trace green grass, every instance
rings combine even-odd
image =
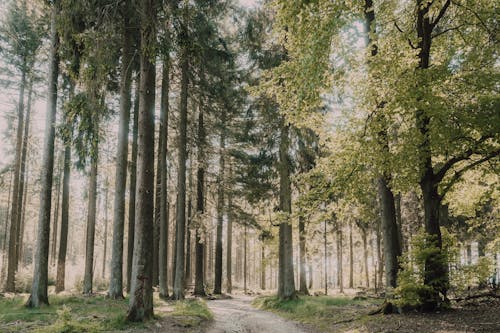
[[[173,304],[174,310],[167,315],[172,318],[176,321],[178,325],[185,327],[196,327],[200,326],[203,322],[213,320],[213,314],[206,305],[205,301],[196,299],[197,300],[191,299],[193,300],[188,300],[178,301]]]
[[[118,301],[107,299],[103,296],[86,297],[80,296],[50,296],[49,301],[50,305],[42,307],[38,309],[32,309],[24,307],[25,297],[6,298],[0,299],[0,332],[23,332],[30,331],[34,333],[81,332],[98,332],[114,330],[121,330],[131,326],[126,323],[125,318],[127,307],[127,300],[122,300]]]
[[[276,313],[286,318],[311,325],[322,331],[331,331],[333,326],[345,320],[353,319],[357,320],[362,318],[363,310],[380,302],[376,301],[368,300],[355,300],[349,297],[311,296],[302,296],[295,300],[285,301],[281,301],[276,297],[260,297],[255,299],[253,303],[255,307]]]

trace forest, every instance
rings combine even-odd
[[[499,2],[484,0],[0,0],[0,332],[149,332],[196,333],[431,332],[500,332],[500,46]]]

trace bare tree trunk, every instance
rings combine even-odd
[[[102,274],[101,276],[103,280],[105,277],[106,266],[107,250],[108,228],[108,206],[109,184],[108,179],[106,176],[105,185],[105,201],[104,205],[105,215],[104,219],[105,227],[104,232],[103,253],[102,270]]]
[[[289,134],[289,125],[285,124],[285,120],[281,118],[281,127],[279,153],[280,159],[279,164],[280,186],[280,196],[279,205],[280,211],[286,214],[286,221],[281,222],[279,228],[279,272],[278,297],[282,300],[288,300],[297,298],[295,289],[293,259],[293,242],[291,220],[291,192],[290,169],[289,147],[290,143]]]
[[[299,279],[299,289],[300,293],[304,295],[308,295],[309,293],[307,286],[306,275],[306,264],[307,266],[306,259],[307,254],[306,251],[306,239],[305,222],[303,216],[299,216],[299,262],[300,260],[299,269],[300,274]]]
[[[86,242],[85,259],[84,279],[83,284],[83,294],[92,294],[93,284],[93,276],[95,235],[96,215],[97,185],[98,162],[97,143],[95,146],[95,155],[91,159],[91,168],[89,180],[89,190],[87,220]]]
[[[362,228],[359,229],[361,229],[361,233],[363,245],[363,247],[364,269],[366,282],[366,288],[370,288],[369,268],[368,261],[368,250],[367,233],[366,229]]]
[[[26,71],[23,71],[21,79],[17,113],[18,119],[17,126],[16,145],[14,161],[14,177],[10,227],[9,244],[7,281],[6,282],[5,291],[10,292],[15,292],[15,276],[17,271],[18,259],[19,220],[20,204],[19,200],[23,193],[23,188],[20,188],[21,160],[23,137],[24,115],[24,99],[26,83]],[[26,68],[26,59],[24,59],[23,67]]]
[[[129,193],[130,191],[129,208],[128,232],[127,241],[127,292],[130,292],[133,255],[134,242],[135,236],[135,216],[136,194],[136,177],[138,150],[138,122],[139,114],[140,74],[138,73],[136,78],[136,82],[134,102],[133,131],[133,136],[130,166],[130,182]]]
[[[337,273],[338,271],[337,283],[339,288],[339,292],[342,293],[344,292],[343,271],[343,234],[341,226],[337,226],[337,232],[336,230],[337,236]]]
[[[36,249],[36,253],[34,259],[34,267],[33,280],[31,294],[26,304],[29,307],[38,307],[42,305],[48,305],[48,297],[47,293],[48,279],[48,266],[50,223],[50,219],[52,195],[52,188],[54,157],[55,123],[57,106],[57,81],[59,73],[59,57],[58,52],[59,42],[59,38],[56,27],[56,19],[58,15],[59,7],[59,1],[54,1],[51,5],[51,28],[50,37],[51,45],[49,59],[49,72],[46,126],[43,152],[43,162],[41,180],[40,208]]]
[[[232,293],[232,250],[233,216],[232,195],[231,191],[228,191],[227,227],[226,262],[226,283],[227,293],[230,294]],[[229,163],[229,177],[232,177],[232,170],[231,163]],[[261,289],[265,289],[265,281],[263,282],[264,288]],[[265,271],[265,264],[262,266]],[[265,272],[264,270],[264,279],[265,280]],[[264,249],[261,250],[264,251]]]
[[[181,25],[180,41],[182,42],[180,54],[181,84],[180,102],[179,111],[179,134],[178,157],[179,161],[178,172],[178,183],[177,188],[178,190],[176,216],[176,255],[174,271],[175,275],[172,298],[176,300],[184,299],[185,276],[184,263],[185,255],[184,251],[185,237],[186,211],[186,171],[187,149],[188,94],[189,70],[188,31],[187,22],[185,21]],[[185,16],[182,20],[188,20]],[[181,15],[186,15],[186,12]]]
[[[266,289],[266,275],[265,248],[264,242],[262,242],[261,245],[261,259],[260,257],[261,265],[261,275],[260,279],[261,289],[264,290]]]
[[[352,226],[352,222],[350,222],[349,225],[349,288],[353,289],[354,285],[354,263],[353,244]]]
[[[215,266],[214,294],[221,294],[222,290],[222,277],[223,255],[222,233],[223,231],[223,222],[225,202],[224,198],[225,186],[225,120],[225,111],[222,111],[221,120],[221,127],[219,150],[219,173],[217,181],[218,186],[217,213],[216,241]]]
[[[153,247],[154,201],[153,190],[154,182],[154,117],[155,95],[155,59],[156,31],[158,3],[154,0],[140,0],[139,5],[141,38],[140,57],[140,94],[138,128],[138,146],[137,193],[135,229],[134,247],[131,280],[131,289],[127,321],[143,321],[153,317],[152,263]]]
[[[66,143],[65,147],[64,158],[63,191],[62,189],[61,219],[60,238],[58,256],[56,280],[56,292],[62,292],[65,288],[65,272],[68,237],[69,211],[69,188],[71,168],[71,143]]]
[[[244,290],[244,294],[247,294],[247,226],[245,222],[244,229],[244,238],[243,253],[244,251],[243,258],[243,272]]]
[[[324,224],[324,287],[325,295],[328,295],[328,261],[327,242],[327,222],[325,219]]]
[[[53,220],[52,240],[51,249],[51,255],[50,257],[51,265],[55,265],[57,246],[58,220],[59,222],[59,210],[61,191],[62,176],[63,170],[63,165],[64,161],[63,156],[60,152],[58,160],[58,169],[57,176],[55,208],[54,207]]]
[[[3,237],[2,244],[2,268],[0,272],[0,280],[3,281],[5,276],[6,263],[7,241],[7,237],[9,230],[9,225],[10,209],[11,199],[13,187],[13,182],[14,174],[12,171],[8,171],[10,172],[9,191],[7,205],[7,210],[5,218],[5,224]]]
[[[160,297],[167,298],[169,294],[168,285],[168,248],[169,228],[168,219],[169,213],[167,188],[168,184],[167,157],[168,145],[168,121],[169,113],[170,63],[169,54],[163,56],[162,85],[160,123],[160,135],[162,138],[162,145],[157,148],[161,151],[159,163],[161,188],[160,189],[160,222],[159,257],[159,285]]]

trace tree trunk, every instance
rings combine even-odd
[[[136,176],[138,151],[138,124],[139,114],[140,74],[138,73],[136,77],[136,84],[134,100],[133,132],[131,159],[129,167],[130,169],[130,178],[129,193],[130,191],[129,208],[128,232],[127,241],[127,292],[130,292],[132,267],[135,230],[135,217],[136,195]]]
[[[310,258],[309,261],[308,267],[309,273],[309,277],[308,288],[311,289],[312,289],[313,285],[313,268],[312,261]]]
[[[350,222],[349,225],[349,288],[354,288],[354,262],[353,243],[352,226],[352,222]]]
[[[265,290],[266,288],[266,264],[265,251],[265,247],[264,242],[262,242],[261,247],[261,261],[261,276],[260,278],[261,286],[260,286],[262,290]]]
[[[247,294],[247,226],[245,222],[244,229],[244,235],[243,254],[243,274],[244,290],[244,294]]]
[[[366,288],[370,288],[369,266],[368,261],[368,250],[367,233],[366,229],[362,228],[361,229],[361,233],[363,245],[363,251],[364,265],[364,269],[366,284]]]
[[[108,178],[106,178],[105,185],[105,196],[104,211],[105,215],[104,219],[105,227],[104,232],[103,253],[102,270],[102,274],[101,276],[104,281],[105,277],[106,265],[107,250],[108,228],[108,205],[109,185]]]
[[[324,272],[324,287],[325,295],[328,295],[328,261],[327,242],[327,222],[325,219],[324,224],[324,230],[323,234],[324,240],[324,264],[323,268]]]
[[[141,38],[140,57],[140,96],[138,122],[138,144],[137,193],[134,247],[131,280],[131,289],[127,321],[143,321],[153,317],[152,263],[153,241],[154,196],[153,192],[154,180],[154,117],[155,95],[155,56],[154,52],[156,43],[157,5],[156,0],[140,0],[139,5]]]
[[[227,233],[226,256],[226,285],[227,293],[230,294],[232,293],[232,237],[233,222],[232,199],[232,195],[231,191],[228,191],[227,222]],[[229,177],[232,177],[232,170],[231,163],[229,163]],[[265,266],[264,263],[262,269],[264,270],[263,275],[263,279],[265,280]],[[261,289],[265,289],[265,281],[263,283],[263,288]],[[264,249],[262,249],[262,253],[264,253]]]
[[[59,42],[59,38],[56,27],[56,19],[58,15],[59,1],[54,1],[51,6],[51,24],[50,39],[51,43],[49,59],[49,74],[47,100],[47,110],[45,136],[43,150],[43,160],[41,180],[40,206],[36,252],[34,259],[34,267],[33,280],[31,294],[26,304],[29,307],[38,307],[42,305],[48,305],[48,297],[47,293],[48,279],[48,266],[50,223],[50,219],[52,195],[52,183],[53,177],[54,155],[55,124],[57,105],[57,82],[59,71],[59,57],[58,52]]]
[[[57,242],[58,225],[59,217],[59,210],[61,191],[62,176],[63,170],[63,165],[64,161],[63,156],[60,152],[57,164],[58,164],[57,170],[57,176],[55,208],[54,207],[53,220],[52,241],[50,253],[51,251],[50,261],[51,261],[50,265],[52,266],[55,265],[56,258]]]
[[[120,107],[118,137],[115,176],[115,187],[113,217],[113,232],[109,290],[108,291],[108,296],[113,299],[119,299],[123,298],[123,261],[125,205],[126,180],[127,176],[128,142],[131,102],[131,91],[133,51],[133,37],[134,29],[130,19],[132,11],[132,4],[131,0],[124,1],[124,8],[122,34],[122,58],[120,72],[121,76],[120,87]],[[131,205],[136,204],[131,201]]]
[[[307,254],[306,251],[306,239],[305,222],[303,216],[299,216],[299,226],[298,224],[299,232],[299,269],[300,273],[299,280],[299,292],[304,295],[310,295],[307,287],[306,274],[306,264],[307,266],[306,259]]]
[[[170,61],[168,53],[163,59],[161,103],[160,124],[160,135],[162,139],[162,145],[157,148],[161,151],[159,163],[161,188],[160,189],[160,217],[159,262],[159,285],[160,297],[167,298],[169,294],[168,285],[168,247],[169,229],[168,218],[169,214],[167,186],[168,187],[167,157],[168,145],[168,127],[170,79],[169,81],[170,69]]]
[[[83,284],[83,294],[92,295],[93,283],[93,275],[95,235],[96,215],[97,184],[98,164],[98,160],[97,143],[96,145],[94,155],[91,159],[91,168],[89,180],[89,188],[87,220],[86,242],[85,259],[84,279]]]
[[[69,211],[69,190],[71,167],[71,143],[66,143],[65,147],[64,156],[63,191],[62,189],[61,219],[60,238],[58,256],[56,280],[56,293],[63,291],[65,288],[65,272],[68,237]]]
[[[222,290],[222,277],[223,255],[222,233],[223,233],[224,202],[225,170],[225,127],[225,112],[222,110],[221,121],[221,125],[222,125],[220,137],[219,164],[219,173],[217,181],[218,186],[217,213],[216,241],[215,264],[214,294],[221,294]]]
[[[339,288],[339,292],[342,293],[344,292],[343,273],[343,234],[342,230],[340,226],[337,226],[337,232],[336,230],[337,238],[337,275],[338,273],[337,279],[337,283]]]
[[[291,218],[291,189],[290,172],[289,147],[290,143],[289,134],[289,125],[285,125],[285,120],[281,118],[281,127],[279,151],[280,158],[279,163],[280,188],[279,203],[280,210],[285,216],[285,221],[280,222],[279,231],[279,271],[278,296],[280,300],[291,300],[297,297],[295,289],[293,259],[293,244]]]
[[[10,170],[9,169],[10,175],[9,188],[7,206],[7,210],[5,218],[5,224],[2,243],[2,268],[0,272],[0,280],[4,280],[5,274],[6,264],[5,266],[6,261],[7,243],[7,237],[9,230],[9,226],[10,208],[12,192],[13,185],[13,181],[14,173]]]
[[[175,275],[173,290],[173,299],[177,300],[184,299],[185,275],[184,263],[185,255],[184,251],[185,237],[186,213],[186,171],[187,149],[187,129],[189,69],[188,31],[187,22],[183,21],[180,34],[181,48],[180,55],[181,85],[179,114],[179,126],[178,157],[179,164],[178,167],[178,180],[177,191],[178,189],[176,216],[176,255],[174,271]],[[188,20],[185,16],[183,19]]]
[[[10,292],[15,292],[15,279],[18,263],[18,254],[19,224],[20,218],[19,220],[20,204],[19,199],[22,198],[23,190],[20,186],[21,162],[21,157],[23,142],[24,110],[24,99],[26,83],[26,71],[23,70],[21,79],[17,112],[18,116],[16,142],[16,147],[14,161],[14,177],[12,203],[11,214],[11,219],[9,240],[8,263],[7,281],[6,282],[5,291]],[[23,68],[26,68],[26,60],[24,60]]]

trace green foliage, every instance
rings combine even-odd
[[[494,263],[492,259],[488,257],[480,257],[477,263],[469,265],[460,266],[450,272],[450,282],[453,289],[456,293],[462,293],[466,291],[471,287],[485,285],[488,280],[494,272],[495,268]]]

